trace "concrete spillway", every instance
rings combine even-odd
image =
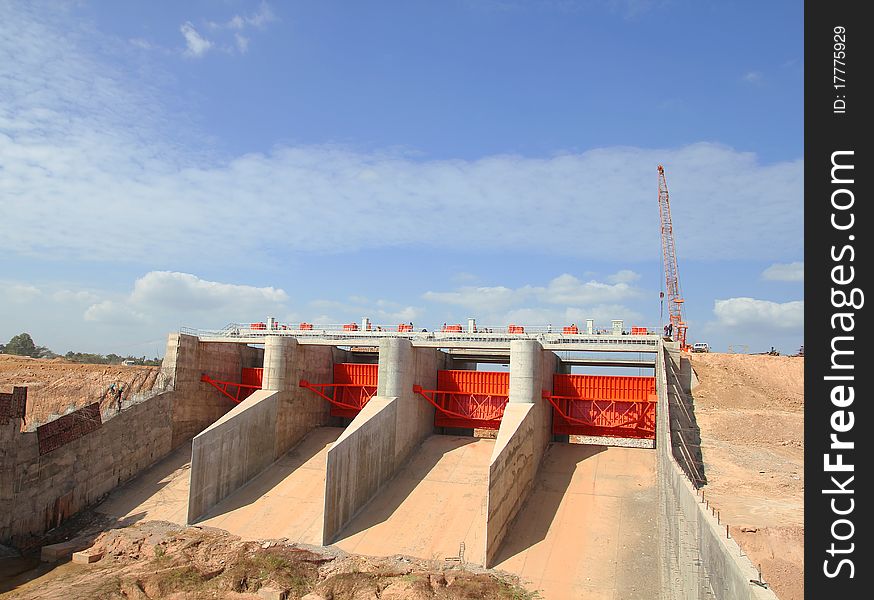
[[[285,538],[293,542],[319,545],[322,541],[322,521],[324,510],[325,463],[328,449],[342,432],[343,428],[319,427],[307,435],[300,443],[252,480],[216,505],[198,521],[199,525],[218,527],[246,539]],[[97,510],[118,519],[163,520],[185,525],[188,511],[190,456],[190,448],[183,447],[128,484],[115,491]]]
[[[415,451],[413,456],[392,481],[338,534],[334,544],[349,552],[370,555],[406,554],[417,557],[440,559],[458,556],[463,544],[465,560],[483,564],[485,541],[485,522],[483,518],[488,490],[488,468],[495,440],[455,436],[434,435],[426,439]]]
[[[435,408],[413,392],[414,387],[434,389],[438,370],[447,368],[450,359],[434,347],[413,347],[406,339],[381,341],[377,392],[346,428],[328,427],[327,409],[293,385],[296,380],[327,381],[339,350],[295,345],[294,339],[282,339],[265,348],[265,388],[253,394],[168,457],[114,493],[97,510],[120,518],[157,519],[219,527],[247,539],[281,538],[309,544],[335,545],[347,551],[368,555],[406,554],[425,559],[458,559],[515,573],[544,598],[644,599],[659,598],[773,598],[768,590],[749,585],[751,564],[723,537],[718,520],[696,504],[696,495],[672,456],[668,399],[682,394],[679,361],[664,352],[656,363],[659,405],[656,449],[564,444],[553,430],[553,408],[545,399],[561,366],[555,354],[532,340],[510,343],[509,396],[495,440],[435,433]]]
[[[552,444],[546,453],[532,494],[512,525],[496,558],[496,568],[518,574],[531,588],[541,590],[545,598],[657,599],[660,583],[658,564],[657,495],[654,454],[651,450],[582,445]]]

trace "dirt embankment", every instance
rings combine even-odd
[[[704,493],[720,512],[722,520],[731,525],[732,534],[754,563],[761,564],[764,578],[782,600],[801,600],[803,596],[803,498],[804,484],[803,461],[803,357],[718,354],[693,354],[692,363],[701,383],[694,391],[696,418],[701,431],[702,449],[708,483]]]
[[[86,364],[71,363],[61,358],[51,359],[38,359],[0,354],[0,390],[11,391],[13,386],[26,386],[28,390],[26,425],[29,430],[58,416],[98,401],[102,409],[114,406],[117,401],[110,389],[113,385],[122,389],[122,399],[127,400],[133,395],[151,390],[155,384],[160,367]]]
[[[222,530],[196,527],[184,527],[160,521],[150,521],[127,527],[106,531],[97,537],[90,549],[99,559],[89,565],[64,563],[38,577],[21,582],[1,598],[12,600],[34,600],[47,598],[126,600],[205,598],[228,600],[257,600],[266,589],[288,593],[288,597],[309,600],[453,600],[457,599],[526,600],[536,597],[517,585],[514,579],[439,561],[424,561],[405,557],[371,558],[347,554],[333,548],[298,547],[281,541],[244,542]]]

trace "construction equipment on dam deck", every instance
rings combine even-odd
[[[446,324],[442,327],[415,329],[411,323],[394,325],[375,325],[365,318],[362,326],[356,323],[334,324],[316,324],[308,322],[293,324],[283,324],[269,316],[266,321],[249,323],[230,323],[221,329],[211,330],[184,327],[180,328],[180,333],[195,335],[201,338],[211,338],[233,340],[249,338],[260,340],[267,336],[287,336],[305,340],[318,338],[329,339],[362,339],[377,340],[382,338],[403,337],[418,341],[458,341],[473,340],[503,342],[519,339],[537,339],[549,343],[617,343],[654,345],[657,337],[657,328],[634,325],[626,329],[622,320],[614,320],[609,327],[595,327],[593,320],[587,320],[585,329],[575,325],[556,327],[552,325],[525,325],[513,324],[502,327],[485,327],[476,325],[473,318],[466,329],[460,324]]]
[[[437,390],[426,390],[417,385],[413,387],[413,391],[421,396],[436,408],[434,426],[453,428],[499,429],[504,410],[509,399],[509,372],[501,372],[460,370],[439,370]]]
[[[655,422],[657,398],[654,377],[614,376],[555,374],[553,378],[554,393],[544,391],[543,396],[554,407],[553,433],[559,435],[580,435],[648,439],[655,439]]]
[[[684,317],[684,299],[681,292],[668,190],[663,166],[658,164],[658,175],[659,189],[658,198],[660,217],[660,226],[665,279],[668,302],[669,321],[673,340],[679,341],[681,350],[688,350],[686,339],[688,327]]]
[[[235,382],[216,380],[210,377],[206,373],[202,374],[201,381],[207,383],[215,388],[227,397],[236,403],[240,403],[255,391],[262,388],[263,368],[243,368],[241,372],[241,382]]]
[[[374,364],[346,363],[338,363],[333,365],[333,383],[312,383],[304,379],[300,380],[299,386],[311,390],[326,400],[331,404],[331,416],[354,418],[375,394],[377,389],[378,365]],[[327,388],[331,388],[331,394],[326,393]]]

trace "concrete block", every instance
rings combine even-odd
[[[288,590],[284,590],[270,586],[266,586],[259,589],[258,593],[258,597],[267,600],[287,600],[288,596]]]
[[[67,559],[71,557],[73,553],[84,549],[88,547],[90,542],[78,539],[75,539],[64,542],[41,547],[41,561],[46,562],[55,562]]]
[[[104,555],[104,551],[99,551],[93,548],[92,548],[72,553],[72,562],[78,564],[90,564],[101,560]]]

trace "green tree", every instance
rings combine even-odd
[[[31,336],[27,333],[22,333],[13,337],[12,337],[5,347],[4,352],[8,354],[23,356],[33,356],[36,351],[36,346]]]
[[[3,347],[3,353],[13,355],[25,356],[37,358],[48,357],[52,357],[56,355],[48,348],[41,346],[37,346],[29,334],[25,332],[11,338],[9,342]]]

